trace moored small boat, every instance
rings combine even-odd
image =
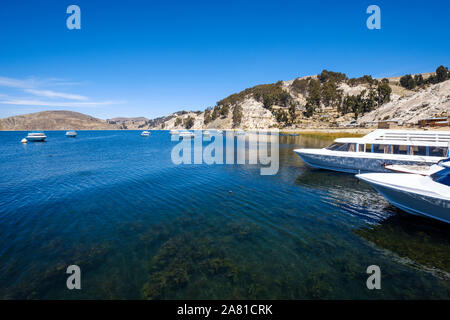
[[[369,173],[356,175],[356,177],[368,183],[386,199],[393,205],[406,212],[415,215],[431,218],[448,223],[450,223],[450,161],[438,164],[443,168],[431,175],[425,176],[417,174],[403,173]]]
[[[35,132],[33,133],[28,133],[26,140],[32,142],[44,142],[47,137],[43,132]]]
[[[65,135],[67,137],[76,137],[77,135],[78,134],[74,131],[67,131]]]
[[[139,135],[148,137],[150,134],[150,132],[148,131],[144,131]]]
[[[186,130],[182,131],[180,131],[179,136],[183,138],[191,138],[195,136],[195,134],[193,132]]]

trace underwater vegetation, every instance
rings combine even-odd
[[[241,285],[232,285],[243,282],[251,276],[240,260],[237,264],[232,254],[233,241],[251,241],[258,231],[258,227],[246,221],[240,220],[226,223],[225,217],[222,223],[213,223],[200,214],[196,216],[188,214],[177,219],[173,223],[157,225],[140,238],[147,246],[156,247],[156,253],[150,260],[148,264],[149,278],[142,288],[142,296],[146,299],[160,299],[177,298],[180,289],[185,289],[190,295],[210,297],[221,287],[229,291],[230,295],[239,298],[245,297],[248,293],[253,294],[257,292],[253,284],[244,289]],[[208,228],[198,227],[205,224],[209,224]]]
[[[372,227],[358,229],[354,231],[359,236],[369,241],[377,246],[390,251],[402,258],[406,258],[411,266],[421,269],[428,269],[445,278],[450,279],[450,243],[449,228],[441,223],[429,221],[418,217],[407,216],[400,213],[400,216],[393,216],[387,219],[380,224]]]
[[[88,272],[98,266],[106,258],[110,245],[108,242],[86,247],[79,244],[71,248],[67,248],[64,254],[59,256],[55,262],[48,263],[43,269],[33,268],[28,272],[31,276],[20,280],[15,286],[0,288],[0,299],[41,299],[47,295],[55,286],[59,287],[65,285],[67,277],[66,270],[69,265],[74,264],[80,266],[84,272]],[[62,244],[59,238],[50,242],[43,247],[43,251],[51,251],[60,249]],[[2,277],[13,277],[15,270],[20,267],[15,263],[11,263],[8,268],[4,270]]]

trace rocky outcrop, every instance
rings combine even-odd
[[[410,92],[404,96],[396,98],[373,111],[363,116],[356,121],[359,124],[383,120],[393,120],[412,125],[417,123],[420,119],[446,116],[450,116],[450,80],[433,85],[425,89],[422,89],[417,92]]]

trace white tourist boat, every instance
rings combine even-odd
[[[443,169],[429,176],[425,176],[417,174],[401,173],[368,173],[355,176],[369,184],[392,204],[402,210],[411,214],[427,217],[450,223],[450,160],[440,164]]]
[[[179,132],[179,136],[183,138],[191,138],[195,136],[195,135],[192,131],[184,130]]]
[[[38,142],[44,142],[47,137],[44,133],[40,132],[36,132],[32,133],[28,133],[27,137],[26,138],[27,141]]]
[[[384,130],[378,129],[361,138],[342,138],[336,139],[334,143],[327,148],[319,149],[295,149],[294,151],[309,165],[316,168],[352,173],[377,172],[391,172],[385,167],[391,165],[423,165],[430,166],[449,156],[450,142],[450,131],[393,130]]]
[[[178,135],[179,134],[179,130],[175,129],[171,129],[170,132],[171,135]]]
[[[148,131],[143,131],[143,133],[142,131],[140,135],[143,136],[147,137],[150,136],[150,132]]]
[[[74,131],[67,131],[65,135],[67,137],[76,137],[77,135],[78,134]]]

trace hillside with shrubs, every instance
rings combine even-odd
[[[432,98],[427,92],[450,79],[450,73],[447,67],[439,66],[435,72],[426,74],[406,75],[399,77],[376,79],[369,75],[356,78],[350,78],[344,73],[326,70],[317,75],[298,78],[288,81],[279,81],[274,83],[258,85],[233,94],[218,101],[215,106],[209,107],[202,112],[189,112],[185,111],[173,114],[167,117],[168,121],[158,122],[154,128],[165,129],[239,128],[248,129],[279,128],[322,128],[356,126],[363,126],[368,123],[396,118],[386,115],[391,114],[384,107],[389,105],[391,109],[401,110],[407,115],[412,115],[408,108],[403,108],[402,104],[410,105],[412,100],[420,104],[409,106],[415,108],[414,116],[409,118],[416,120],[422,116],[444,116],[448,115],[447,97],[445,91],[446,85],[443,90],[435,90],[443,99]],[[431,108],[423,99],[432,99],[434,104]],[[402,121],[402,115],[397,112],[396,117]],[[415,95],[423,97],[419,99],[410,98]]]

